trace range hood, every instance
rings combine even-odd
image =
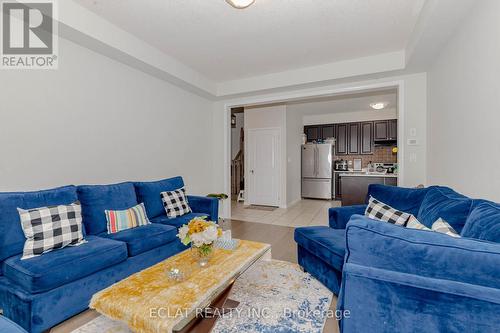
[[[375,146],[397,146],[397,140],[393,139],[386,139],[384,140],[375,140],[374,143]]]

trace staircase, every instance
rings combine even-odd
[[[240,147],[239,151],[231,162],[231,192],[233,196],[237,196],[240,192],[240,191],[244,189],[244,132],[242,127],[240,134]]]

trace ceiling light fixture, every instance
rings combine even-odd
[[[248,7],[254,3],[256,1],[254,0],[226,0],[226,2],[230,4],[232,6],[237,9],[243,9]]]
[[[372,103],[371,102],[370,107],[376,110],[380,110],[385,108],[388,105],[385,103],[380,102],[378,103]]]

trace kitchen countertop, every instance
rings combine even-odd
[[[381,174],[375,173],[355,172],[343,172],[338,176],[343,177],[376,177],[393,178],[397,178],[398,176],[399,175],[393,174]]]

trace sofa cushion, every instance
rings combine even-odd
[[[115,233],[109,234],[105,233],[98,236],[124,242],[127,244],[128,255],[131,257],[142,253],[168,243],[176,240],[177,230],[174,226],[159,224],[149,224],[142,226],[125,230]]]
[[[475,238],[488,241],[500,243],[500,205],[492,202],[484,201],[474,208],[468,217],[461,235],[464,237]]]
[[[164,224],[174,226],[177,228],[181,227],[182,225],[186,224],[192,219],[196,217],[208,216],[207,217],[207,219],[210,220],[210,216],[208,214],[200,213],[188,213],[188,214],[175,218],[169,218],[165,215],[156,217],[151,219],[151,222]]]
[[[432,187],[424,198],[417,217],[419,221],[427,227],[431,228],[433,223],[440,218],[445,220],[459,233],[460,233],[470,212],[473,203],[473,199],[468,198],[446,187]]]
[[[133,183],[129,182],[109,185],[87,185],[77,186],[78,197],[82,206],[83,223],[88,234],[94,235],[102,233],[107,231],[107,222],[105,214],[105,210],[124,210],[129,208],[138,204]]]
[[[147,214],[150,219],[158,216],[165,215],[165,211],[160,193],[166,191],[170,191],[178,189],[183,187],[184,183],[182,177],[175,177],[158,181],[148,182],[135,182],[134,184],[137,195],[138,201],[145,204]]]
[[[22,230],[19,214],[17,208],[27,209],[55,205],[66,205],[77,201],[76,187],[72,185],[46,190],[30,192],[12,192],[0,193],[0,262],[9,257],[22,253],[24,245],[26,239]]]
[[[340,271],[342,268],[344,262],[345,248],[345,229],[334,229],[324,226],[317,226],[313,227],[301,227],[295,229],[295,240],[298,244],[300,246],[304,248],[322,260],[326,263]]]
[[[23,328],[7,318],[3,316],[0,316],[0,333],[28,333]]]
[[[426,193],[433,187],[416,189],[417,188],[407,188],[376,184],[370,184],[368,190],[367,203],[370,196],[371,196],[397,209],[417,216],[421,205]]]
[[[123,261],[127,258],[127,249],[125,243],[94,236],[86,236],[88,242],[76,247],[68,247],[47,253],[42,256],[36,257],[26,260],[21,260],[21,255],[8,258],[4,263],[4,275],[30,293],[38,293],[53,289],[60,286],[92,274],[103,269],[114,265]]]

